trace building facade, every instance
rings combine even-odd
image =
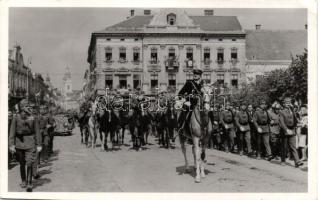
[[[129,19],[100,31],[93,32],[91,38],[87,60],[90,65],[89,74],[88,76],[94,91],[98,93],[104,93],[106,88],[113,89],[118,89],[122,88],[133,89],[140,88],[148,94],[155,93],[159,90],[176,92],[183,86],[185,82],[193,77],[192,70],[196,68],[203,70],[203,78],[206,83],[217,83],[226,87],[235,89],[240,88],[242,84],[246,82],[246,68],[245,49],[246,43],[245,39],[246,35],[236,17],[228,16],[214,16],[212,10],[205,10],[204,16],[189,16],[185,11],[178,9],[164,9],[155,15],[151,15],[150,10],[145,10],[145,14],[141,16],[131,16]]]

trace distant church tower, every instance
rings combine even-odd
[[[66,71],[63,78],[63,92],[65,95],[69,93],[72,93],[73,91],[72,86],[71,73],[69,68],[67,65],[66,70]]]

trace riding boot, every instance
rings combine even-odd
[[[27,167],[23,164],[21,164],[20,166],[20,170],[21,182],[22,180],[21,185],[20,183],[21,188],[25,188],[26,186],[26,169],[25,168]]]
[[[33,172],[32,166],[27,166],[27,187],[26,191],[28,192],[32,192],[33,186],[32,182]]]

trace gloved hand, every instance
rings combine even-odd
[[[184,105],[188,106],[189,108],[191,104],[189,101],[185,101],[187,102],[184,102]]]
[[[13,145],[9,147],[9,150],[13,153],[17,152],[16,151],[15,146]]]
[[[37,146],[37,152],[41,152],[42,150],[42,146]]]

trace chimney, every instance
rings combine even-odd
[[[133,17],[134,15],[135,10],[130,10],[130,16]]]
[[[305,28],[307,31],[308,26],[309,25],[305,24]]]
[[[213,16],[214,14],[214,10],[210,9],[208,10],[204,10],[204,16]]]
[[[151,15],[151,10],[144,10],[144,15]]]
[[[256,24],[255,27],[256,30],[260,30],[261,29],[261,25],[260,24]]]

